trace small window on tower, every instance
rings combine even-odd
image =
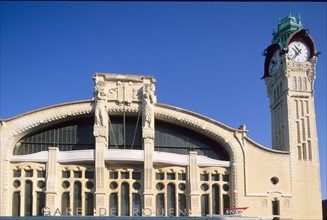
[[[302,90],[302,81],[301,77],[298,77],[298,89],[301,90]]]
[[[297,89],[297,80],[295,76],[293,76],[293,89]]]
[[[303,90],[307,90],[307,78],[305,77],[303,77]]]

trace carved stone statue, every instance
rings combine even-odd
[[[151,90],[151,85],[146,85],[144,86],[145,90],[143,96],[143,101],[144,127],[147,128],[153,128],[153,124],[154,112],[153,108],[154,98],[154,93],[152,89]]]
[[[104,81],[98,80],[100,79],[96,76],[94,77],[95,85],[95,93],[94,97],[95,103],[95,125],[98,126],[106,126],[108,121],[108,114],[106,104],[107,106],[107,95],[104,88]]]

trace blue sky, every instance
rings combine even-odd
[[[300,12],[303,26],[308,29],[316,44],[317,50],[322,52],[317,65],[317,74],[315,84],[315,96],[318,136],[319,141],[323,198],[327,199],[326,172],[326,59],[327,53],[326,38],[327,2],[249,2],[245,3],[229,2],[52,2],[5,2],[1,1],[1,111],[0,118],[5,119],[36,109],[65,102],[90,99],[93,92],[93,84],[92,77],[95,72],[153,75],[157,80],[156,94],[159,102],[180,107],[205,115],[237,129],[241,124],[246,124],[249,137],[258,143],[267,147],[271,147],[271,130],[269,102],[264,81],[259,79],[263,76],[264,57],[260,53],[271,43],[273,27],[277,26],[278,18],[283,18],[291,14],[297,17]]]

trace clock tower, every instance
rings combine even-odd
[[[310,35],[308,30],[303,28],[300,16],[297,19],[291,15],[279,21],[277,30],[273,32],[273,37],[272,42],[264,52],[265,57],[264,72],[264,80],[267,87],[268,96],[270,100],[271,119],[272,127],[272,149],[280,151],[286,151],[290,153],[291,181],[293,219],[321,219],[321,198],[318,145],[314,99],[314,82],[316,74],[316,66],[318,54],[315,48],[314,42]]]

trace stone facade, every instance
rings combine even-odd
[[[136,75],[96,73],[94,77],[94,98],[90,100],[67,103],[33,111],[13,118],[1,121],[1,168],[0,173],[1,201],[0,216],[53,215],[136,216],[189,216],[222,215],[228,210],[235,208],[245,208],[243,215],[286,219],[322,219],[318,146],[314,107],[313,84],[315,77],[316,54],[312,55],[308,61],[300,64],[291,60],[287,53],[281,55],[281,65],[272,76],[265,72],[265,81],[271,103],[273,150],[258,144],[246,136],[247,132],[245,125],[241,125],[238,129],[231,128],[217,121],[184,109],[158,103],[155,93],[156,81],[153,77]],[[271,53],[268,48],[265,65],[270,65]],[[301,78],[301,90],[298,86]]]

